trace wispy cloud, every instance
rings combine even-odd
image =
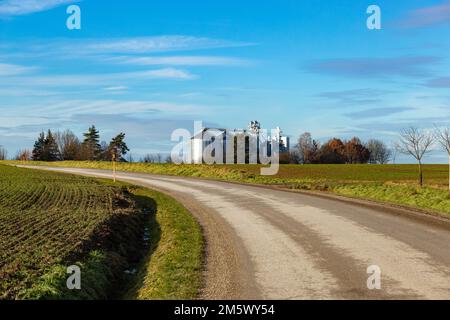
[[[414,110],[414,108],[406,107],[387,107],[383,108],[373,108],[365,110],[357,111],[349,113],[343,114],[346,116],[352,119],[358,120],[361,119],[366,119],[377,118],[386,117],[391,115],[408,111]]]
[[[66,49],[73,50],[75,44],[78,52],[101,54],[121,53],[136,54],[141,54],[159,52],[182,51],[209,49],[249,46],[255,44],[251,43],[232,41],[202,37],[198,37],[179,35],[163,35],[165,36],[143,37],[124,38],[112,39],[99,39],[83,40],[78,43],[76,41],[69,43]]]
[[[450,23],[450,1],[448,0],[439,4],[421,8],[413,10],[408,14],[406,18],[399,22],[399,25],[404,28],[414,28],[430,26],[439,25],[447,23]]]
[[[96,38],[74,39],[46,39],[46,42],[33,40],[9,42],[4,42],[0,44],[0,57],[4,59],[12,59],[17,58],[22,59],[35,58],[39,57],[44,58],[48,57],[62,59],[71,59],[92,58],[107,60],[113,57],[118,57],[126,55],[139,55],[169,52],[177,52],[240,47],[256,45],[252,43],[209,38],[180,35],[164,35],[162,36],[132,37],[122,38]],[[197,63],[201,61],[212,64],[245,62],[236,58],[200,56],[201,57],[173,57],[172,61],[166,59],[165,63],[175,63],[180,62],[183,58],[186,62]],[[148,59],[133,61],[137,63],[150,63]],[[163,62],[162,60],[157,61],[155,59],[156,63]],[[121,58],[126,60],[126,56]]]
[[[194,79],[197,77],[196,76],[186,71],[172,68],[165,68],[163,69],[153,70],[146,72],[143,74],[139,72],[136,74],[141,74],[144,76],[148,76],[154,78],[170,79],[189,80]]]
[[[20,61],[33,62],[40,65],[46,65],[42,72],[31,75],[25,74],[34,69],[13,64],[0,64],[0,77],[9,75],[8,84],[21,86],[25,84],[30,87],[89,87],[100,86],[100,88],[126,86],[131,87],[134,82],[156,79],[191,80],[199,77],[189,71],[178,68],[178,66],[192,67],[197,66],[218,66],[249,65],[248,61],[232,57],[208,55],[161,55],[162,52],[170,51],[190,51],[251,45],[247,43],[200,37],[173,35],[150,37],[136,37],[113,39],[50,39],[44,42],[25,41],[0,44],[0,59],[15,62]],[[65,74],[55,73],[51,68],[55,60],[60,59],[66,61],[77,60],[77,64],[83,59],[82,63],[88,61],[97,65],[104,64],[120,64],[121,72],[104,74],[100,73],[92,74],[87,68],[81,72]],[[123,94],[128,90],[108,90],[117,94]],[[160,53],[156,56],[152,56],[152,53]],[[152,65],[156,69],[151,69]]]
[[[228,57],[208,56],[157,56],[137,57],[122,56],[118,57],[114,57],[108,60],[124,64],[129,64],[145,66],[158,65],[183,66],[231,66],[248,65],[250,62],[240,59]]]
[[[54,87],[77,86],[85,87],[86,86],[97,86],[101,85],[120,86],[125,82],[129,82],[141,80],[163,79],[174,80],[190,80],[198,78],[195,75],[183,70],[171,68],[160,69],[132,72],[127,72],[104,74],[85,74],[53,75],[23,76],[11,78],[8,79],[8,84],[15,84],[20,85],[25,83],[28,86],[43,86]]]
[[[179,103],[159,101],[116,99],[74,99],[64,100],[46,99],[24,105],[22,104],[10,104],[1,106],[3,111],[0,115],[0,133],[9,134],[14,133],[12,130],[17,127],[24,129],[21,133],[30,132],[36,132],[50,128],[57,128],[62,125],[68,124],[75,125],[79,125],[79,121],[84,117],[85,122],[96,123],[104,123],[109,128],[115,128],[114,124],[108,123],[105,119],[112,116],[121,119],[132,116],[147,126],[148,131],[154,129],[148,126],[148,121],[164,117],[179,119],[193,118],[194,119],[216,111],[217,109],[212,107],[200,104]],[[26,116],[32,109],[34,116]],[[129,130],[135,127],[130,123]],[[166,138],[170,139],[170,135]]]
[[[415,126],[423,128],[428,128],[432,129],[435,125],[440,126],[447,126],[450,119],[450,115],[443,115],[440,117],[428,117],[406,118],[396,119],[392,121],[388,121],[380,120],[376,122],[374,121],[368,121],[364,123],[357,125],[359,129],[366,131],[373,136],[374,133],[381,134],[389,134],[393,135],[397,137],[399,133],[403,129],[410,126]]]
[[[9,17],[16,16],[25,15],[48,10],[52,9],[59,6],[72,3],[79,2],[75,0],[5,0],[0,2],[0,16]]]
[[[44,114],[51,114],[58,117],[65,117],[68,115],[95,113],[101,115],[116,114],[120,115],[136,113],[149,115],[162,114],[195,114],[207,112],[211,108],[196,104],[183,104],[167,102],[144,101],[136,100],[95,99],[91,100],[73,99],[75,100],[66,100],[51,104],[38,104],[32,107],[34,110],[38,110]]]
[[[103,88],[106,94],[111,95],[120,95],[127,94],[129,88],[126,86],[122,86],[118,85],[120,86],[112,86]]]
[[[109,91],[123,91],[128,90],[128,87],[126,86],[114,86],[112,87],[108,87],[104,88],[104,90]]]
[[[336,101],[342,105],[367,104],[378,103],[382,100],[380,99],[387,94],[391,93],[391,91],[383,90],[379,90],[367,88],[361,89],[345,90],[339,91],[335,91],[323,92],[317,95],[317,97],[324,98]]]
[[[450,77],[438,77],[440,78],[435,78],[428,81],[425,85],[432,88],[450,88]]]
[[[0,76],[12,76],[24,74],[28,73],[35,70],[37,69],[33,67],[19,66],[21,65],[10,64],[0,63]]]
[[[352,77],[370,78],[377,77],[399,76],[408,77],[419,77],[431,75],[429,68],[439,62],[439,58],[431,56],[405,56],[407,57],[385,58],[354,58],[330,59],[315,61],[309,64],[306,69],[311,72],[333,75]]]
[[[163,69],[135,74],[138,78],[143,75],[161,78],[184,79],[192,79],[196,77],[186,71],[175,69],[170,67],[185,66],[189,67],[196,66],[236,66],[251,65],[250,61],[233,57],[205,55],[193,55],[153,56],[148,54],[181,51],[191,51],[252,45],[248,43],[189,36],[166,35],[157,37],[137,37],[113,39],[50,39],[44,42],[28,41],[9,42],[0,44],[0,59],[7,61],[33,61],[39,57],[38,63],[50,65],[56,60],[62,60],[66,61],[75,60],[80,61],[81,59],[99,64],[110,63],[142,67],[155,66],[168,67]],[[16,66],[18,72],[20,66]]]
[[[43,90],[39,88],[27,88],[25,85],[24,87],[20,86],[5,86],[7,87],[0,88],[0,96],[1,98],[10,97],[44,97],[60,95],[62,93],[58,91],[53,91]]]

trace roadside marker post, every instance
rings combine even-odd
[[[113,171],[113,181],[116,182],[116,154],[114,149],[112,152]]]

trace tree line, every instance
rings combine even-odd
[[[17,160],[52,161],[79,160],[80,161],[109,161],[113,160],[120,161],[125,161],[124,156],[130,151],[125,141],[125,133],[120,133],[112,139],[108,145],[105,141],[100,143],[100,137],[99,132],[93,124],[83,135],[84,139],[81,141],[72,131],[68,130],[61,132],[53,132],[49,129],[46,133],[42,131],[34,144],[32,151],[26,150],[18,151]]]
[[[446,151],[449,157],[449,168],[450,166],[450,127],[444,128],[440,128],[436,127],[434,131],[427,131],[414,127],[410,127],[401,131],[399,140],[394,147],[400,152],[406,155],[412,156],[418,163],[419,171],[419,182],[420,186],[423,186],[423,159],[426,154],[432,151],[433,146],[437,141],[444,151]],[[449,173],[449,190],[450,188],[450,171]]]
[[[283,163],[306,164],[354,164],[360,163],[385,164],[394,159],[396,154],[399,153],[413,157],[418,162],[418,181],[420,186],[423,186],[423,163],[425,155],[431,152],[433,146],[437,143],[442,150],[446,152],[449,157],[449,169],[450,167],[450,127],[441,128],[437,127],[433,130],[423,130],[413,126],[401,130],[398,141],[390,148],[382,141],[373,138],[364,144],[357,136],[349,140],[342,140],[337,138],[333,138],[322,144],[318,141],[313,139],[310,133],[306,132],[300,136],[294,150],[287,154],[282,155],[279,161]],[[449,176],[449,190],[450,188],[450,174]]]
[[[423,162],[425,155],[432,151],[432,147],[437,143],[448,154],[450,163],[450,127],[442,128],[437,127],[433,130],[424,130],[414,127],[401,130],[398,140],[391,149],[383,141],[372,139],[364,143],[357,137],[347,140],[342,140],[338,138],[333,138],[322,144],[317,140],[313,139],[310,133],[303,133],[299,138],[295,147],[291,152],[280,154],[280,163],[307,164],[385,164],[394,159],[396,154],[400,153],[411,156],[418,162],[419,184],[423,186]],[[50,130],[41,133],[35,143],[33,150],[19,150],[15,158],[19,160],[30,160],[51,161],[74,160],[111,161],[114,156],[116,161],[125,161],[124,156],[129,150],[124,140],[126,134],[120,133],[108,143],[104,142],[100,143],[99,131],[92,125],[84,135],[83,142],[70,130],[54,133]],[[163,159],[161,154],[147,155],[140,161],[154,163],[171,162],[170,157]],[[0,160],[7,160],[7,150],[0,145]]]
[[[389,162],[392,156],[392,151],[388,148],[384,142],[374,139],[369,140],[367,143],[363,143],[357,136],[349,140],[342,140],[338,138],[333,138],[322,144],[313,138],[309,132],[304,132],[298,139],[298,141],[293,150],[288,154],[282,155],[280,162],[298,164],[362,164],[366,163],[379,164],[385,164]]]

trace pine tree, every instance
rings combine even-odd
[[[51,131],[52,130],[48,130],[47,136],[45,140],[45,149],[44,147],[46,157],[45,161],[57,161],[61,159],[61,157],[57,143],[55,138]]]
[[[130,150],[124,140],[125,138],[125,133],[120,133],[110,141],[109,150],[111,150],[111,152],[115,152],[116,158],[119,161],[123,159],[122,156],[126,154]]]
[[[97,128],[93,125],[87,130],[89,131],[83,134],[85,138],[83,142],[83,146],[86,159],[87,160],[96,160],[99,156],[101,152],[101,146],[99,142],[99,131],[95,129]]]
[[[40,161],[44,160],[42,158],[45,152],[44,153],[45,143],[45,136],[44,132],[41,132],[38,138],[39,139],[35,141],[34,147],[32,153],[32,159],[35,161]]]

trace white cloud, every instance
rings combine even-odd
[[[107,92],[108,95],[120,95],[127,94],[128,92],[128,88],[127,86],[123,86],[117,85],[119,86],[116,86],[106,87],[102,89]]]
[[[142,66],[159,65],[184,66],[220,66],[241,65],[245,65],[249,62],[240,59],[228,57],[214,56],[166,56],[144,57],[136,57],[122,56],[120,57],[116,57],[109,59],[112,61],[116,61],[123,64],[144,65]]]
[[[0,98],[11,97],[44,97],[60,95],[61,93],[56,91],[52,91],[35,89],[31,88],[13,86],[15,87],[12,87],[0,88]]]
[[[186,114],[205,112],[208,108],[203,106],[190,104],[182,104],[163,102],[143,101],[123,100],[125,101],[117,100],[106,99],[102,100],[71,100],[62,102],[57,104],[44,107],[42,111],[52,113],[63,109],[65,115],[69,114],[72,116],[76,114],[119,114],[142,113],[170,113],[177,114],[181,113]]]
[[[76,115],[90,114],[103,115],[129,115],[133,113],[150,116],[166,114],[181,115],[179,114],[192,115],[205,114],[214,109],[203,105],[195,104],[184,104],[168,102],[137,100],[94,99],[73,99],[69,100],[54,101],[50,100],[37,102],[30,105],[6,105],[1,107],[6,111],[7,118],[11,118],[23,119],[22,125],[36,124],[36,121],[28,121],[26,116],[22,116],[31,110],[37,115],[46,115],[47,121],[53,121],[55,118],[58,121],[64,121]],[[11,122],[4,120],[4,126],[17,125],[15,121]]]
[[[414,28],[423,27],[448,23],[450,22],[450,1],[448,0],[438,4],[433,4],[427,7],[423,7],[410,11],[407,17],[400,21],[399,26],[406,28]]]
[[[28,67],[12,64],[8,64],[0,63],[0,76],[13,76],[28,73],[36,69],[37,68],[32,67]]]
[[[108,87],[104,88],[104,90],[109,91],[124,91],[128,89],[128,87],[126,86],[114,86],[112,87]]]
[[[189,51],[249,46],[256,45],[253,43],[200,37],[177,35],[164,35],[157,36],[118,38],[95,38],[73,39],[47,39],[43,41],[32,40],[0,43],[0,58],[25,58],[48,57],[66,59],[79,59],[85,57],[94,57],[107,59],[114,55],[141,54],[184,51]]]
[[[5,0],[0,2],[0,16],[14,16],[25,15],[37,12],[46,11],[61,5],[79,2],[74,0]]]
[[[197,78],[196,77],[188,72],[182,70],[171,68],[164,68],[166,69],[162,69],[149,71],[145,73],[151,77],[160,78],[177,79],[186,80]]]
[[[81,47],[78,47],[78,50],[93,53],[130,53],[139,54],[153,52],[182,51],[189,50],[212,49],[216,48],[235,47],[254,45],[249,43],[199,37],[176,35],[164,35],[164,36],[111,39],[102,40],[100,39],[85,41]]]
[[[89,74],[55,75],[48,75],[29,77],[31,76],[21,76],[8,79],[8,84],[35,86],[64,87],[67,86],[96,86],[101,85],[120,86],[124,81],[147,80],[161,79],[176,80],[189,80],[196,79],[196,76],[186,71],[172,68],[163,68],[165,69],[160,69],[132,72],[128,72],[104,74]]]

